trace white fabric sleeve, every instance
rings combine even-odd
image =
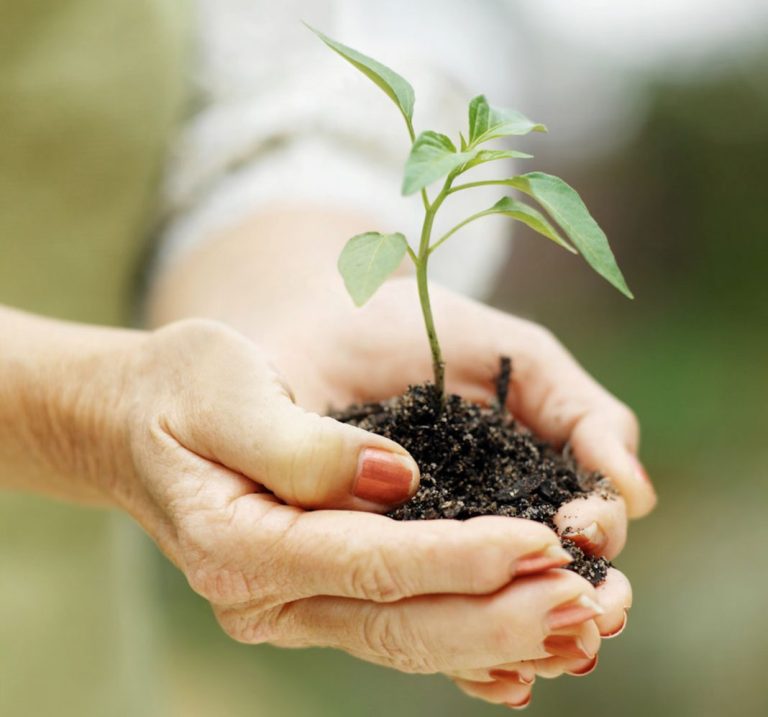
[[[454,136],[466,125],[467,100],[483,91],[495,104],[512,104],[508,18],[503,1],[433,0],[313,0],[198,0],[198,107],[182,129],[168,167],[163,206],[166,221],[159,251],[159,267],[172,262],[194,247],[268,205],[305,203],[369,213],[376,224],[370,230],[403,231],[413,244],[418,238],[422,208],[419,196],[404,198],[400,195],[402,171],[409,148],[408,134],[398,111],[379,89],[324,45],[299,20],[304,19],[335,38],[383,61],[408,79],[416,90],[415,130],[432,129]],[[506,256],[511,224],[493,218],[470,225],[434,255],[430,271],[437,280],[467,294],[480,295]],[[441,212],[438,230],[446,230],[457,221],[492,204],[502,194],[497,187],[453,194]],[[497,164],[473,170],[472,179],[501,175],[510,168]]]

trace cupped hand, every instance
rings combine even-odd
[[[582,466],[607,474],[621,494],[610,501],[596,495],[562,505],[554,520],[559,531],[567,534],[588,553],[615,558],[625,546],[628,515],[639,518],[650,511],[657,501],[654,490],[637,457],[638,427],[634,413],[587,374],[550,332],[535,324],[501,312],[433,286],[432,301],[447,367],[447,390],[486,404],[494,398],[499,355],[511,356],[514,370],[507,404],[514,417],[557,445],[569,444]],[[312,321],[302,321],[300,316],[273,334],[278,363],[294,385],[299,403],[319,411],[367,400],[378,400],[400,393],[410,384],[430,379],[431,364],[413,279],[399,278],[388,281],[363,309],[352,308],[351,302],[327,301],[308,312]],[[628,580],[613,568],[597,591],[606,613],[594,621],[599,634],[612,637],[623,628],[632,595]],[[504,667],[509,673],[529,675],[587,674],[595,665],[594,658],[557,657]],[[511,696],[500,686],[480,688],[458,677],[464,690],[495,701]],[[483,682],[494,681],[482,669]],[[312,362],[304,360],[311,350]]]
[[[408,672],[443,672],[457,678],[551,655],[593,656],[600,641],[594,618],[602,616],[597,590],[575,574],[556,569],[567,562],[555,533],[539,523],[502,517],[484,517],[466,521],[397,522],[376,513],[407,497],[417,489],[418,469],[401,447],[381,437],[300,409],[292,401],[290,391],[255,343],[214,322],[185,321],[149,334],[120,365],[122,396],[109,422],[115,432],[109,464],[120,467],[107,483],[115,500],[136,518],[186,576],[194,589],[209,600],[224,630],[238,641],[289,646],[332,646],[367,660]]]
[[[613,558],[620,552],[626,539],[626,516],[642,517],[655,506],[655,491],[637,458],[638,426],[633,412],[590,377],[549,331],[533,323],[499,311],[435,286],[432,290],[432,304],[446,364],[446,389],[471,400],[487,403],[495,397],[494,381],[501,355],[510,356],[514,365],[507,406],[517,419],[557,446],[569,443],[581,466],[607,474],[622,496],[610,502],[596,497],[563,505],[555,520],[560,530],[568,530],[589,551]],[[379,400],[402,392],[410,384],[431,379],[431,359],[419,308],[414,279],[398,278],[388,281],[362,309],[355,309],[349,300],[326,301],[282,324],[273,342],[278,364],[293,386],[299,404],[320,412],[363,400]]]

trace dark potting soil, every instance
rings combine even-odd
[[[385,401],[360,404],[332,413],[333,417],[394,440],[408,450],[421,469],[420,489],[409,502],[387,514],[396,520],[416,520],[446,518],[463,520],[482,515],[497,515],[532,519],[553,527],[553,517],[560,506],[569,501],[597,493],[607,500],[614,500],[615,493],[607,480],[599,474],[586,472],[578,467],[567,446],[560,452],[516,422],[504,408],[511,371],[509,359],[503,358],[497,384],[497,398],[493,406],[484,406],[466,401],[456,395],[448,395],[442,406],[433,384],[411,385],[404,394]],[[561,542],[575,560],[567,567],[596,585],[604,580],[610,562],[584,553],[578,545],[563,536]]]

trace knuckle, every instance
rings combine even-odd
[[[431,652],[424,644],[419,634],[404,621],[388,610],[372,608],[367,614],[362,625],[362,638],[366,649],[388,665],[403,672],[418,674],[427,674],[436,672]]]
[[[201,544],[199,540],[191,540],[187,538],[180,541],[184,572],[193,591],[213,603],[228,604],[247,602],[261,602],[267,598],[264,586],[250,576],[262,574],[258,566],[252,566],[253,571],[249,574],[237,566],[228,564],[219,557],[227,554],[228,546],[222,546],[216,543]]]
[[[161,328],[156,331],[156,335],[171,338],[182,338],[187,341],[192,341],[196,343],[204,344],[208,342],[213,338],[217,338],[230,333],[223,324],[214,320],[202,318],[187,318],[176,321]]]
[[[238,642],[251,645],[276,642],[283,636],[279,626],[279,609],[275,609],[260,611],[249,611],[234,609],[217,609],[215,613],[218,623],[227,636]]]
[[[376,549],[366,554],[364,558],[354,561],[354,568],[350,571],[349,578],[351,583],[350,587],[352,594],[360,596],[364,599],[379,603],[394,602],[408,596],[408,591],[402,583],[398,570],[393,567],[383,549]]]
[[[191,588],[197,593],[211,602],[220,603],[232,603],[245,602],[253,597],[253,592],[243,572],[225,569],[211,565],[206,560],[201,563],[193,566],[187,573],[187,578]]]
[[[182,568],[192,589],[211,602],[218,604],[247,603],[265,608],[278,603],[284,598],[288,587],[286,572],[286,529],[282,524],[276,525],[260,522],[258,531],[246,542],[238,527],[244,520],[237,516],[237,501],[228,510],[195,512],[175,521],[176,537]]]

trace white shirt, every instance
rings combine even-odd
[[[483,92],[494,105],[519,107],[512,74],[515,63],[508,10],[504,0],[468,3],[464,0],[283,0],[199,0],[199,44],[197,60],[198,107],[184,126],[169,163],[164,204],[168,219],[160,251],[161,266],[270,203],[290,201],[315,203],[368,212],[377,223],[370,230],[403,231],[412,243],[418,240],[422,210],[419,197],[400,197],[402,170],[411,144],[399,111],[377,87],[327,47],[301,23],[302,19],[330,36],[380,60],[409,80],[416,90],[415,130],[435,129],[456,139],[467,124],[467,104],[472,97]],[[437,251],[431,263],[431,277],[464,293],[481,295],[506,256],[511,227],[509,220],[489,219],[468,226]],[[437,230],[445,230],[470,214],[489,207],[504,194],[499,188],[482,188],[452,195],[439,214]],[[497,162],[472,170],[472,179],[510,176],[511,165]]]

